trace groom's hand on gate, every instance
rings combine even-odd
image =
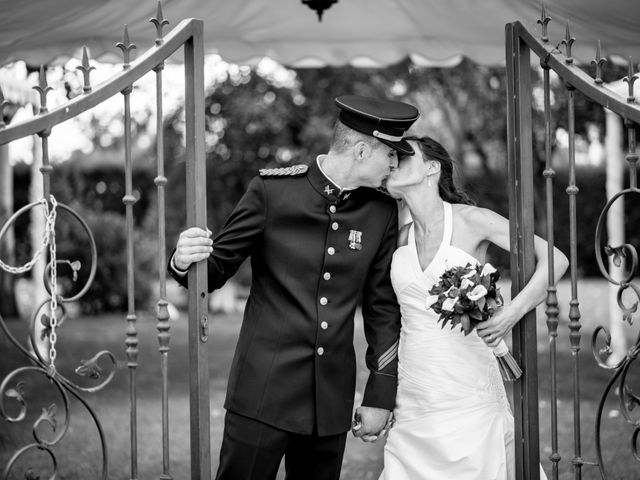
[[[355,437],[360,438],[366,442],[374,442],[383,437],[387,434],[393,423],[393,414],[388,410],[379,408],[360,406],[356,410],[352,427],[352,432]]]
[[[202,229],[197,227],[193,227],[184,231],[180,234],[172,260],[174,267],[180,271],[186,271],[191,264],[208,258],[212,250],[211,231]]]

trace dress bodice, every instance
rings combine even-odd
[[[423,270],[420,264],[415,237],[415,228],[413,223],[409,228],[407,245],[400,247],[394,252],[391,269],[391,278],[393,287],[401,307],[403,318],[403,329],[433,330],[438,316],[432,309],[427,310],[425,302],[429,291],[446,269],[455,266],[463,266],[469,263],[474,264],[480,263],[476,258],[459,248],[451,245],[453,230],[453,209],[451,204],[444,202],[444,228],[441,242],[431,262]],[[439,323],[436,330],[440,330]]]

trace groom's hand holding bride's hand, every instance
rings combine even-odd
[[[360,438],[365,442],[374,442],[386,436],[393,423],[393,413],[388,410],[379,408],[361,406],[356,409],[352,428],[352,432],[355,437]]]

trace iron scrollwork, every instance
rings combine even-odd
[[[73,282],[78,282],[78,274],[84,266],[76,260],[56,258],[55,250],[49,250],[49,257],[44,273],[44,286],[49,298],[36,307],[30,319],[28,345],[24,346],[16,339],[0,315],[0,328],[14,347],[26,357],[30,365],[17,368],[8,374],[0,384],[0,417],[11,424],[26,421],[29,408],[28,377],[35,376],[44,377],[57,392],[61,400],[44,407],[32,426],[33,442],[18,449],[12,456],[0,474],[2,480],[7,479],[20,460],[27,455],[44,452],[50,463],[50,472],[47,477],[39,475],[34,467],[27,467],[22,476],[27,479],[46,478],[53,479],[57,478],[58,462],[52,448],[62,440],[68,432],[70,416],[69,395],[73,396],[85,407],[97,429],[102,452],[101,478],[108,479],[108,461],[105,437],[99,420],[90,405],[83,399],[82,394],[97,392],[110,383],[116,371],[116,359],[112,353],[106,350],[100,351],[89,359],[80,361],[75,371],[76,375],[90,379],[95,384],[88,386],[79,384],[59,372],[55,365],[55,355],[39,346],[44,340],[53,345],[52,337],[68,316],[64,305],[78,300],[88,291],[94,279],[97,267],[97,251],[95,241],[87,224],[74,210],[50,197],[53,208],[66,213],[78,223],[87,237],[90,251],[90,262],[86,281],[76,293],[67,297],[60,294],[56,287],[55,273],[58,267],[69,267]],[[42,204],[49,214],[49,203],[41,201],[28,204],[17,211],[9,218],[0,231],[0,243],[17,218]],[[55,241],[55,224],[47,226],[43,245]],[[33,265],[27,265],[21,268],[11,267],[2,263],[3,268],[11,273],[28,270]],[[55,304],[55,312],[50,306]],[[41,254],[47,249],[41,248]]]
[[[601,447],[601,433],[602,419],[605,403],[612,390],[618,392],[620,411],[625,421],[634,426],[630,441],[631,452],[636,460],[640,463],[640,449],[638,443],[640,432],[640,418],[634,418],[632,413],[640,404],[640,398],[628,384],[629,371],[640,353],[640,332],[636,337],[634,342],[622,359],[613,365],[606,362],[611,353],[611,334],[605,326],[598,326],[593,333],[591,343],[592,354],[600,367],[615,372],[604,390],[599,402],[596,414],[595,430],[596,452],[602,477],[607,479]],[[612,196],[603,209],[598,220],[595,238],[595,254],[602,275],[612,284],[618,286],[617,303],[621,311],[621,320],[631,325],[640,300],[640,287],[633,282],[638,268],[638,252],[634,246],[627,243],[617,246],[606,245],[602,246],[603,232],[606,224],[607,214],[614,202],[621,198],[640,194],[640,189],[633,185]],[[606,266],[603,257],[603,251],[606,256],[611,258],[613,265],[622,269],[620,279],[615,279]],[[628,290],[633,292],[637,300],[629,304],[623,300],[623,293]],[[597,347],[604,343],[603,347]]]

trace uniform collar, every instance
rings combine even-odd
[[[346,200],[351,195],[354,190],[347,190],[343,189],[328,176],[322,169],[320,164],[319,157],[317,157],[315,162],[312,162],[307,175],[313,188],[321,195],[330,202],[334,203]]]

